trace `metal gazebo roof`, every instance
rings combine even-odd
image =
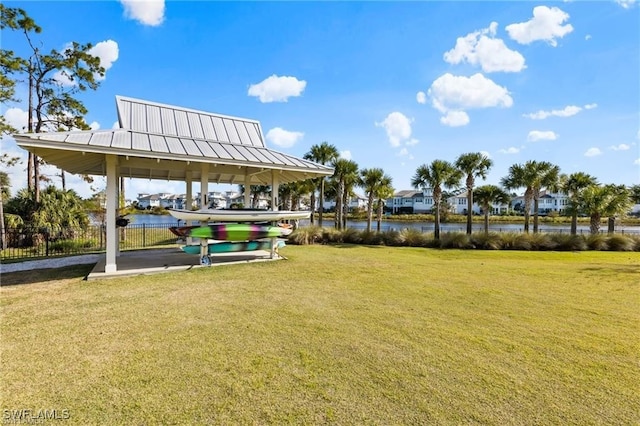
[[[202,163],[209,164],[206,181],[218,183],[246,183],[248,178],[252,184],[270,184],[273,170],[279,171],[279,182],[284,183],[332,174],[333,170],[329,167],[266,148],[259,121],[216,114],[118,96],[116,100],[120,129],[29,134],[14,134],[17,144],[41,157],[46,161],[71,173],[97,175],[106,175],[105,155],[112,154],[118,156],[118,174],[125,177],[178,180],[185,180],[188,172],[194,180],[202,180]]]

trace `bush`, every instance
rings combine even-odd
[[[556,245],[555,249],[561,251],[580,251],[587,250],[587,244],[584,237],[580,235],[563,234],[557,233],[559,234],[550,234],[550,238],[554,241]]]
[[[544,251],[553,250],[557,247],[557,243],[551,238],[551,236],[545,233],[534,233],[529,236],[530,240],[531,248],[533,250],[537,250]]]
[[[608,240],[608,250],[615,251],[633,251],[635,248],[635,243],[636,243],[633,239],[623,235],[611,235]]]
[[[289,236],[287,242],[291,244],[303,245],[314,244],[322,241],[322,228],[315,226],[310,227],[298,228]]]
[[[391,230],[381,233],[383,244],[387,246],[401,246],[403,242],[403,237],[399,231]]]
[[[474,248],[467,234],[458,232],[449,232],[441,235],[440,241],[439,248],[450,249],[450,248],[457,249],[465,249]]]
[[[401,230],[399,234],[399,239],[400,245],[414,247],[428,247],[430,242],[433,241],[428,235],[416,229],[410,228],[406,228]]]
[[[472,235],[470,240],[472,245],[479,249],[488,250],[498,250],[502,248],[503,244],[502,238],[500,234],[494,233],[477,233]]]
[[[591,234],[586,238],[586,242],[588,249],[593,250],[608,250],[608,239],[606,235],[602,234]]]
[[[531,250],[532,244],[530,234],[508,233],[502,234],[503,249],[514,250]]]

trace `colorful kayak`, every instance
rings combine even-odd
[[[255,240],[265,238],[271,238],[288,236],[293,230],[277,226],[266,226],[247,224],[229,223],[231,224],[216,224],[188,229],[185,236],[196,238],[203,238],[228,241],[236,241]]]
[[[238,252],[262,250],[271,251],[271,241],[256,241],[234,242],[225,241],[216,243],[208,244],[208,254]],[[191,254],[201,254],[201,245],[189,245],[180,248],[186,253]],[[283,241],[278,241],[275,246],[278,248],[285,246]]]
[[[191,231],[198,228],[200,228],[203,226],[182,226],[180,227],[170,227],[169,230],[175,235],[182,238],[186,237],[191,236]],[[285,236],[290,234],[293,230],[293,226],[289,224],[278,224],[276,228],[281,228],[281,234],[276,236]],[[263,226],[253,225],[258,227],[268,229],[273,227],[266,225]],[[223,225],[226,227],[232,224],[217,224],[208,226],[219,226]],[[252,225],[242,224],[242,226],[252,226]]]
[[[261,222],[291,220],[307,219],[311,216],[309,211],[281,211],[263,210],[241,209],[203,209],[195,211],[175,209],[168,209],[169,213],[174,217],[178,219],[183,220],[218,222]]]

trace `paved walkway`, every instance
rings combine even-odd
[[[101,254],[93,254],[89,255],[84,255],[53,258],[36,260],[5,264],[0,262],[0,274],[38,269],[56,268],[75,265],[97,263],[105,255]]]

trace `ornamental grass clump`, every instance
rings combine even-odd
[[[424,233],[419,230],[411,228],[406,228],[401,230],[399,234],[400,240],[401,245],[405,246],[416,247],[428,247],[432,239],[428,235]]]
[[[311,226],[309,227],[299,228],[296,230],[289,236],[287,241],[291,244],[304,245],[314,244],[322,241],[322,228],[315,226]]]
[[[510,233],[506,233],[502,235],[503,245],[503,249],[512,250],[525,250],[527,251],[532,249],[531,234]]]
[[[530,241],[532,250],[542,251],[546,251],[553,250],[557,247],[557,243],[546,233],[534,233],[529,236]]]
[[[608,238],[608,250],[613,251],[634,251],[636,243],[633,239],[623,235],[613,235]]]
[[[403,237],[399,231],[393,230],[389,230],[381,233],[383,244],[386,246],[403,246]]]
[[[502,249],[503,243],[501,235],[496,233],[476,233],[471,235],[471,243],[475,248],[485,250],[497,250]]]
[[[448,232],[441,235],[440,242],[440,248],[447,249],[468,249],[473,247],[467,234],[458,232]]]
[[[586,239],[586,243],[589,250],[593,250],[597,251],[608,250],[609,246],[608,245],[608,237],[603,234],[590,234]]]
[[[587,245],[584,237],[580,235],[576,235],[566,234],[556,233],[558,234],[550,234],[550,238],[555,242],[556,246],[554,250],[563,251],[583,251],[588,249]]]

